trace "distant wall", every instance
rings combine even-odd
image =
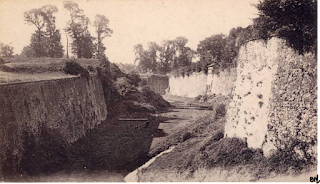
[[[303,56],[297,54],[291,49],[287,47],[282,40],[274,38],[265,43],[262,41],[252,41],[248,43],[240,49],[238,61],[236,85],[232,93],[232,99],[228,109],[227,122],[225,128],[225,134],[229,137],[235,136],[247,139],[248,147],[258,148],[262,148],[266,156],[271,155],[274,150],[293,147],[293,148],[299,156],[303,157],[316,155],[317,135],[317,83],[316,60],[314,56],[310,54]]]
[[[214,94],[219,95],[224,95],[226,96],[230,94],[233,88],[236,78],[236,68],[232,68],[230,69],[226,69],[216,74],[208,74],[207,79],[207,83],[208,89],[207,94],[212,95]]]
[[[170,95],[189,97],[193,98],[198,96],[207,94],[208,95],[219,94],[224,95],[228,95],[230,94],[236,78],[236,69],[234,68],[230,70],[227,69],[216,74],[209,74],[207,75],[202,72],[195,72],[188,76],[178,76],[180,77],[170,76],[169,79],[169,87],[168,91]]]
[[[78,77],[55,80],[0,85],[0,150],[1,166],[10,164],[14,168],[18,168],[20,160],[24,152],[23,147],[24,142],[23,137],[25,133],[30,134],[37,138],[42,128],[44,127],[49,130],[54,130],[68,142],[72,143],[81,137],[85,135],[88,130],[94,127],[107,118],[107,112],[102,88],[100,81],[96,76],[90,76],[88,79],[83,77]]]
[[[173,76],[169,76],[169,85],[168,94],[177,96],[190,97],[195,97],[199,95],[204,95],[206,92],[206,84],[207,76],[203,73],[193,73],[189,76],[177,76],[179,77]]]
[[[166,92],[166,90],[169,86],[169,80],[167,76],[163,75],[151,75],[147,77],[147,85],[155,92],[161,95],[164,95]]]

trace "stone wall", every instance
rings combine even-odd
[[[232,93],[232,99],[228,109],[227,120],[225,131],[226,136],[230,137],[234,136],[246,139],[249,147],[256,148],[262,148],[266,156],[271,155],[275,150],[280,149],[292,148],[301,156],[316,156],[317,132],[317,83],[316,60],[312,54],[299,55],[285,45],[283,41],[277,38],[273,38],[266,43],[258,40],[249,42],[240,49],[238,61],[236,84]]]
[[[207,76],[207,80],[206,84],[208,89],[207,94],[210,95],[216,94],[217,95],[222,95],[227,96],[232,93],[231,92],[233,88],[236,78],[236,68],[232,68],[230,69],[226,69],[220,72],[212,74],[208,74]]]
[[[167,76],[165,75],[151,75],[147,77],[147,85],[155,92],[161,95],[164,95],[166,92],[166,90],[169,86],[169,80]]]
[[[0,85],[0,150],[1,166],[10,164],[12,168],[18,168],[23,153],[24,135],[26,133],[37,138],[40,134],[43,128],[57,133],[57,135],[63,137],[67,142],[71,143],[85,135],[88,130],[98,125],[101,121],[106,119],[107,113],[102,87],[99,78],[91,75],[89,78],[77,77],[55,80],[30,82]]]
[[[169,77],[169,87],[168,91],[170,95],[189,97],[193,98],[202,95],[211,95],[215,94],[228,95],[231,93],[236,77],[236,68],[227,69],[218,73],[206,74],[202,72],[195,72],[188,76],[178,76],[180,77],[172,76]]]

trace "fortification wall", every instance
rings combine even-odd
[[[223,95],[228,96],[232,91],[236,78],[236,68],[232,68],[230,69],[226,69],[216,74],[208,74],[207,77],[207,83],[208,89],[207,94],[210,95],[216,94],[217,95]]]
[[[262,148],[266,156],[268,156],[278,149],[294,149],[300,157],[316,156],[317,132],[317,84],[316,59],[312,54],[299,55],[285,45],[283,41],[277,38],[273,38],[266,43],[262,41],[251,41],[241,48],[239,54],[237,72],[237,77],[227,115],[227,122],[225,128],[225,133],[227,137],[234,136],[247,139],[248,146],[254,148]]]
[[[166,90],[169,86],[169,80],[167,76],[163,75],[152,75],[148,77],[147,78],[147,85],[155,92],[161,95],[164,95],[166,92]]]
[[[101,121],[106,119],[107,111],[102,88],[99,78],[92,76],[88,77],[90,78],[78,77],[55,80],[32,82],[10,84],[0,85],[0,147],[1,169],[4,165],[8,165],[13,168],[17,168],[24,152],[23,148],[25,143],[24,138],[26,134],[34,136],[37,139],[43,129],[55,132],[70,144],[86,134],[87,131],[98,125]]]
[[[189,97],[193,98],[202,95],[211,95],[215,94],[228,95],[231,93],[236,77],[236,69],[234,68],[229,70],[227,69],[216,74],[206,74],[202,72],[197,73],[197,72],[193,73],[188,76],[178,76],[180,77],[170,76],[169,79],[169,87],[168,91],[170,95]]]

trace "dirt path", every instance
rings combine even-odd
[[[191,99],[165,98],[172,106],[168,111],[159,113],[155,116],[148,115],[139,118],[147,118],[151,121],[148,128],[144,127],[145,122],[121,122],[117,121],[118,118],[112,119],[102,123],[94,129],[83,138],[77,141],[73,146],[72,160],[66,169],[53,174],[28,177],[17,179],[17,181],[42,182],[124,182],[124,177],[129,173],[151,159],[147,154],[152,150],[156,149],[164,143],[172,134],[182,130],[186,125],[190,125],[198,119],[213,112],[206,107],[202,107],[190,103]],[[132,160],[125,164],[124,160]],[[136,159],[139,154],[141,158]]]
[[[151,150],[155,149],[156,145],[157,146],[170,135],[178,129],[183,129],[183,127],[187,125],[196,121],[196,120],[206,116],[211,113],[213,111],[206,107],[202,107],[196,104],[191,103],[191,99],[175,98],[165,97],[165,101],[166,99],[172,105],[172,109],[171,107],[168,112],[165,112],[158,115],[164,119],[166,120],[161,122],[160,123],[158,129],[161,129],[165,134],[165,136],[161,137],[157,137],[153,139],[150,149]]]

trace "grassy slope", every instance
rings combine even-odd
[[[5,63],[0,64],[0,83],[24,82],[29,81],[47,80],[63,78],[74,77],[74,76],[67,74],[63,73],[63,68],[67,60],[68,59],[62,58],[4,58]],[[95,67],[99,65],[99,61],[96,59],[75,59],[82,67],[86,68],[89,66]]]
[[[213,108],[215,112],[193,122],[189,122],[185,127],[176,130],[150,152],[155,155],[172,145],[176,145],[175,149],[171,152],[159,158],[147,168],[143,169],[139,174],[139,181],[157,182],[180,181],[256,181],[260,179],[275,177],[279,178],[283,175],[287,176],[291,175],[291,180],[296,181],[295,175],[315,170],[314,165],[306,165],[302,162],[289,160],[285,157],[281,155],[277,155],[268,159],[264,157],[261,150],[248,148],[245,142],[237,138],[223,138],[224,130],[224,126],[226,119],[221,111],[216,107],[229,102],[226,98],[219,97],[212,100],[216,103]],[[308,180],[309,176],[304,179]]]

